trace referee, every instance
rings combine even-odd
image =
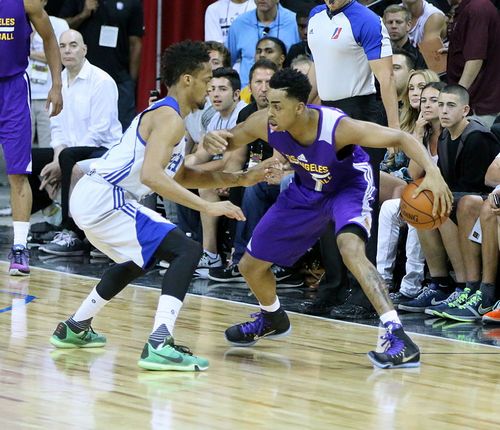
[[[386,120],[390,127],[399,128],[397,96],[392,69],[392,50],[389,36],[381,18],[364,6],[354,0],[325,0],[325,5],[318,6],[311,11],[308,27],[308,43],[315,62],[308,73],[313,86],[310,100],[319,95],[323,105],[339,108],[355,119],[384,124]],[[309,313],[322,313],[344,299],[347,286],[345,267],[340,258],[333,233],[329,231],[322,239],[322,250],[326,271],[326,283],[321,286],[315,303],[303,304],[303,311]],[[354,287],[351,297],[344,306],[333,308],[331,315],[337,317],[363,318],[370,315],[371,306],[358,285]],[[371,236],[367,248],[367,254],[371,260],[375,262],[378,221],[378,192],[373,203],[373,216]],[[375,182],[378,188],[380,163],[386,151],[367,148],[373,169]],[[382,101],[385,109],[386,119],[376,97],[375,76],[379,82]]]

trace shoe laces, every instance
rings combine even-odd
[[[473,295],[471,295],[463,305],[458,306],[459,309],[464,309],[468,306],[474,306],[482,302],[482,296],[481,291],[477,290]]]
[[[286,269],[282,267],[277,265],[273,265],[271,268],[272,272],[276,275],[278,275],[286,272],[287,269]]]
[[[424,287],[423,291],[418,295],[417,299],[421,299],[428,298],[436,294],[436,290],[430,287]]]
[[[73,246],[76,242],[77,238],[72,234],[68,232],[64,231],[59,233],[58,233],[54,238],[52,242],[58,245],[65,246]]]
[[[174,344],[172,345],[171,345],[175,350],[182,354],[185,354],[191,356],[193,355],[189,347],[182,345]]]
[[[8,255],[8,259],[13,261],[16,264],[24,264],[26,263],[25,259],[29,258],[29,251],[25,248],[19,248],[17,249],[11,249],[11,251]]]
[[[383,336],[381,336],[382,341],[382,347],[385,347],[384,353],[393,356],[402,353],[405,346],[404,341],[394,334],[392,331],[395,327],[391,325]],[[398,324],[396,327],[400,327]]]
[[[200,257],[199,265],[207,264],[211,263],[216,262],[219,260],[219,256],[217,254],[217,257],[213,258],[208,255],[204,250],[201,259]]]
[[[92,327],[93,326],[89,326],[87,329],[83,330],[83,335],[81,336],[82,340],[89,340],[89,338],[93,335],[91,334],[97,335],[97,334]]]
[[[253,321],[245,322],[240,325],[241,332],[245,335],[255,334],[260,335],[264,329],[266,322],[263,312],[258,312],[250,315],[253,318],[257,318]]]
[[[470,293],[470,289],[467,288],[459,294],[455,299],[447,303],[448,307],[452,307],[451,308],[460,306],[467,302]]]

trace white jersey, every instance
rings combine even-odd
[[[368,62],[393,55],[387,30],[380,17],[367,8],[356,1],[352,1],[339,10],[332,13],[328,11],[326,5],[318,6],[311,11],[308,26],[308,44],[312,53],[315,64],[318,92],[320,99],[326,101],[334,101],[359,96],[375,94],[374,76]]]
[[[226,44],[227,43],[228,33],[230,27],[235,19],[242,14],[255,9],[256,7],[254,0],[248,0],[242,3],[235,3],[230,0],[218,0],[207,7],[205,14],[205,41],[215,41]]]
[[[409,31],[408,36],[411,43],[416,48],[421,41],[422,41],[424,33],[424,27],[431,15],[438,14],[445,16],[442,11],[433,5],[424,0],[423,3],[423,11],[421,16],[417,20],[414,27]]]
[[[207,127],[207,132],[216,130],[225,129],[231,129],[236,126],[236,123],[240,112],[247,104],[243,101],[240,100],[236,105],[229,117],[225,118],[221,116],[220,112],[216,112],[213,116],[209,123]]]
[[[144,158],[146,143],[139,133],[139,128],[142,117],[145,113],[163,106],[167,106],[173,108],[180,116],[180,109],[177,101],[171,97],[167,97],[158,101],[141,113],[135,117],[131,124],[125,132],[120,142],[114,146],[101,158],[93,164],[93,170],[105,180],[116,187],[118,187],[131,194],[136,200],[140,200],[145,196],[152,193],[152,190],[141,182],[140,176]],[[165,169],[166,174],[173,177],[176,173],[183,162],[185,157],[185,152],[186,140],[184,136],[181,141],[175,146],[169,163]]]

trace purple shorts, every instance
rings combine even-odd
[[[346,225],[353,224],[360,226],[369,238],[371,225],[371,209],[370,204],[373,199],[374,188],[372,183],[362,179],[334,193],[322,193],[311,190],[292,182],[289,188],[281,193],[276,202],[267,212],[257,225],[249,242],[246,251],[255,258],[270,262],[287,267],[292,266],[309,248],[313,246],[325,230],[330,220],[335,223],[336,234]]]
[[[6,162],[6,171],[8,175],[15,174],[26,174],[31,173],[31,137],[30,94],[29,79],[26,73],[10,78],[0,79],[0,143],[3,148],[4,157]]]

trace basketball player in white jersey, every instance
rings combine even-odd
[[[193,274],[201,255],[201,245],[185,236],[175,225],[138,203],[145,195],[155,192],[164,198],[213,216],[223,215],[238,220],[245,220],[242,210],[228,201],[207,202],[185,188],[248,186],[264,180],[266,168],[262,168],[242,173],[202,172],[184,166],[185,129],[183,119],[188,113],[197,108],[203,108],[208,84],[212,76],[208,52],[205,43],[186,41],[169,47],[163,57],[162,78],[169,91],[169,96],[156,102],[135,118],[120,141],[96,162],[92,171],[77,183],[70,201],[70,209],[76,223],[85,233],[90,242],[117,263],[105,272],[101,280],[72,317],[58,325],[50,341],[57,348],[88,348],[105,346],[106,338],[94,332],[90,326],[93,316],[129,283],[146,272],[159,259],[168,261],[170,266],[164,277],[153,329],[145,345],[138,366],[151,370],[180,370],[185,371],[204,370],[209,366],[206,359],[193,356],[187,348],[176,346],[172,336],[174,325]]]

